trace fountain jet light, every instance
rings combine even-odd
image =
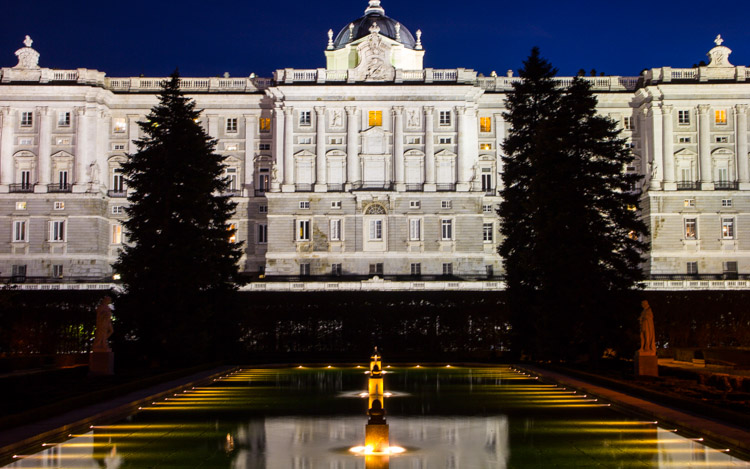
[[[369,396],[368,409],[368,421],[366,428],[365,447],[371,447],[373,453],[387,453],[389,446],[389,428],[385,418],[384,401],[384,394],[382,368],[381,358],[376,346],[370,361],[370,371],[368,383],[368,392]]]

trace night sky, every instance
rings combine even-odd
[[[275,68],[324,68],[328,28],[336,33],[365,12],[367,0],[267,0],[187,0],[181,1],[109,0],[64,2],[57,0],[7,0],[0,11],[3,24],[0,36],[0,66],[13,66],[18,62],[13,52],[21,47],[25,34],[32,36],[42,67],[66,69],[91,68],[106,72],[110,77],[144,76],[166,76],[178,66],[183,76],[218,76],[228,71],[232,76],[246,76],[252,73],[268,77]],[[702,60],[719,32],[734,52],[729,59],[735,65],[750,65],[750,0],[736,0],[728,3],[679,1],[629,2],[538,1],[436,0],[382,0],[387,15],[399,21],[413,33],[420,28],[425,49],[425,67],[442,68],[466,67],[487,75],[494,70],[503,75],[508,69],[517,70],[533,46],[540,46],[542,55],[559,68],[561,75],[573,75],[581,68],[616,75],[637,76],[642,69],[662,66],[689,67]]]

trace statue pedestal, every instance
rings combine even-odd
[[[658,377],[658,360],[656,354],[646,354],[639,350],[636,352],[634,360],[636,376],[649,376]]]
[[[114,352],[110,351],[94,351],[90,353],[89,366],[89,375],[114,375]]]
[[[389,426],[386,424],[366,424],[365,446],[372,446],[374,452],[381,452],[386,451],[389,447]]]

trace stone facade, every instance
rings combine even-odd
[[[384,13],[379,1],[371,0],[364,16],[334,36],[331,30],[326,51],[328,69],[278,69],[272,78],[183,78],[182,87],[203,111],[202,124],[218,142],[217,151],[226,154],[232,194],[239,203],[233,222],[246,246],[241,268],[248,274],[281,277],[375,276],[491,278],[503,275],[502,259],[496,253],[500,232],[495,212],[502,175],[501,145],[506,133],[504,100],[517,76],[482,76],[469,69],[438,70],[422,67],[421,30],[415,35]],[[137,124],[156,103],[161,78],[110,78],[93,69],[55,70],[39,67],[39,55],[27,37],[16,67],[1,68],[0,96],[0,277],[22,279],[106,280],[112,277],[111,265],[127,236],[121,230],[127,191],[118,170],[140,133]],[[735,277],[750,273],[750,172],[748,168],[748,107],[750,103],[750,70],[729,64],[729,50],[718,37],[707,66],[685,69],[662,68],[647,70],[639,77],[589,77],[599,101],[598,112],[619,122],[637,158],[626,170],[644,175],[642,213],[650,227],[646,269],[650,276]],[[561,85],[573,78],[559,77]]]

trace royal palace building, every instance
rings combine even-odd
[[[324,69],[279,69],[270,77],[182,78],[182,89],[203,109],[201,124],[218,143],[216,151],[225,154],[231,194],[238,204],[234,221],[237,241],[245,241],[241,270],[258,279],[320,280],[381,278],[400,280],[479,280],[502,286],[503,260],[498,256],[499,222],[495,210],[500,200],[502,143],[508,130],[503,117],[506,97],[517,77],[511,72],[485,77],[468,68],[440,69],[424,68],[422,36],[386,15],[379,0],[370,0],[363,16],[335,32],[329,30]],[[0,69],[0,278],[17,282],[42,283],[110,282],[112,265],[127,238],[122,228],[128,191],[119,168],[139,137],[139,124],[156,103],[163,77],[107,77],[104,72],[89,69],[59,70],[40,67],[38,54],[28,36],[17,53],[18,65]],[[650,248],[644,268],[653,281],[690,281],[693,286],[750,278],[750,175],[748,145],[748,107],[750,103],[750,69],[729,64],[730,49],[717,37],[707,65],[690,68],[652,68],[632,77],[610,76],[589,77],[598,100],[598,112],[618,122],[637,159],[623,170],[643,175],[641,212],[648,225]],[[558,77],[563,86],[573,77]]]

